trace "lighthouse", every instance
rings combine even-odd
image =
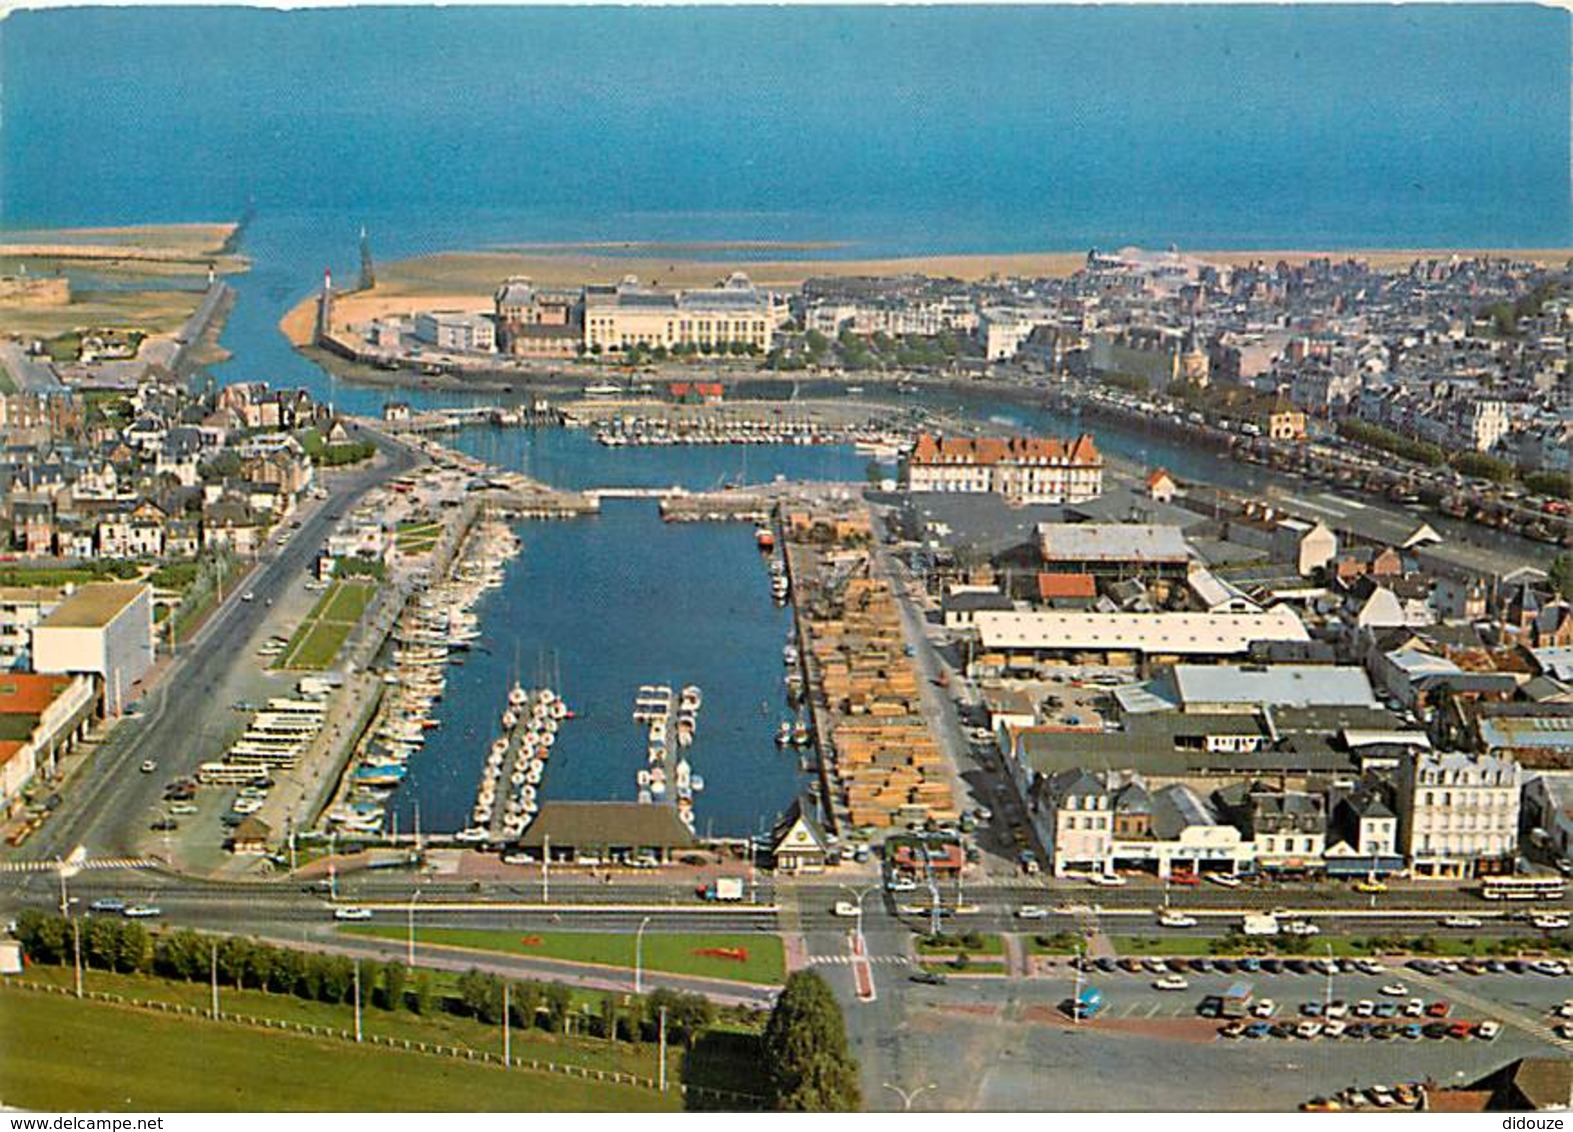
[[[319,298],[315,331],[315,341],[319,344],[330,335],[332,308],[332,286],[331,267],[325,265],[322,290]]]

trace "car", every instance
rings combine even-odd
[[[1536,973],[1548,976],[1559,977],[1567,974],[1567,966],[1558,960],[1539,960],[1530,964],[1530,969]]]
[[[1384,1085],[1377,1085],[1366,1090],[1367,1097],[1374,1106],[1383,1108],[1392,1107],[1396,1104],[1396,1098],[1392,1090]]]
[[[1173,957],[1166,960],[1167,969],[1171,972],[1178,974],[1184,974],[1188,969],[1188,964],[1183,958]]]
[[[1205,877],[1209,882],[1221,887],[1230,888],[1238,888],[1242,881],[1237,877],[1229,874],[1217,873],[1210,873]]]
[[[1536,914],[1531,919],[1532,926],[1542,931],[1559,931],[1568,929],[1573,922],[1567,916],[1552,914]]]
[[[1309,1020],[1300,1023],[1293,1029],[1296,1037],[1308,1040],[1318,1037],[1322,1034],[1323,1026],[1320,1022]]]
[[[140,772],[146,774],[151,774],[157,771],[157,762],[152,759],[146,759],[140,765]]]
[[[1088,876],[1088,883],[1100,887],[1125,887],[1129,883],[1126,877],[1111,873],[1095,873]]]
[[[255,601],[255,595],[253,591],[248,590],[242,593],[241,598],[242,602],[249,603]]]
[[[1463,929],[1481,928],[1483,922],[1477,917],[1465,915],[1450,915],[1442,918],[1441,925],[1445,927]]]
[[[126,907],[125,901],[114,897],[103,897],[94,900],[89,906],[90,910],[96,912],[123,912]]]
[[[1169,974],[1153,981],[1152,985],[1153,989],[1163,991],[1183,991],[1189,989],[1190,984],[1184,977],[1178,974]]]
[[[1377,1023],[1372,1025],[1369,1032],[1369,1036],[1373,1039],[1383,1041],[1392,1039],[1395,1035],[1395,1028],[1391,1025],[1384,1023]]]
[[[1249,1025],[1245,1028],[1244,1036],[1250,1039],[1258,1039],[1265,1038],[1272,1032],[1273,1028],[1269,1023],[1263,1022],[1257,1022]]]
[[[1273,998],[1263,998],[1252,1004],[1250,1008],[1251,1015],[1258,1018],[1267,1019],[1273,1016],[1277,1008]]]
[[[1247,973],[1258,973],[1262,968],[1262,962],[1256,958],[1248,956],[1240,960],[1238,964],[1240,970]]]
[[[1426,1038],[1436,1040],[1446,1038],[1451,1028],[1448,1023],[1439,1021],[1426,1024],[1423,1028],[1423,1032]]]
[[[127,918],[156,918],[162,915],[161,909],[157,906],[144,904],[128,905],[122,909],[121,914]]]
[[[1306,961],[1298,959],[1289,959],[1283,961],[1283,965],[1286,971],[1295,974],[1302,975],[1310,973],[1310,968]]]
[[[1573,1018],[1573,999],[1567,999],[1553,1009],[1552,1013],[1557,1017],[1566,1018]]]
[[[1488,973],[1498,974],[1505,973],[1508,969],[1506,964],[1502,961],[1498,959],[1488,959],[1484,961],[1483,966]]]
[[[334,909],[334,919],[341,921],[363,921],[372,919],[374,914],[372,909],[361,907],[347,906]]]
[[[1344,1022],[1337,1020],[1328,1021],[1323,1024],[1322,1036],[1331,1039],[1337,1039],[1342,1037],[1346,1034],[1348,1027]]]
[[[1097,969],[1102,972],[1107,973],[1113,973],[1120,969],[1115,959],[1108,957],[1099,957],[1095,962]]]
[[[1423,1026],[1419,1023],[1409,1023],[1401,1027],[1398,1031],[1400,1036],[1409,1040],[1418,1040],[1422,1038],[1423,1034]]]
[[[1355,964],[1359,971],[1369,975],[1378,975],[1383,973],[1385,969],[1381,963],[1373,959],[1366,958],[1362,958],[1355,961]]]
[[[1394,1096],[1400,1106],[1412,1108],[1418,1105],[1420,1101],[1420,1094],[1416,1086],[1408,1084],[1399,1084],[1393,1087]]]
[[[1320,1017],[1324,1009],[1323,1003],[1314,1000],[1302,1003],[1298,1011],[1304,1016],[1311,1017]]]
[[[1363,1018],[1369,1018],[1374,1016],[1376,1004],[1371,1000],[1359,1000],[1353,1008],[1353,1012],[1356,1017]]]
[[[894,878],[886,883],[887,890],[891,892],[909,892],[917,890],[918,886],[917,881],[907,878]]]
[[[1198,957],[1188,960],[1187,966],[1191,971],[1201,974],[1210,973],[1213,969],[1213,963],[1206,957]]]
[[[1500,1034],[1502,1030],[1502,1024],[1494,1020],[1487,1020],[1479,1023],[1476,1029],[1475,1036],[1482,1040],[1489,1041],[1495,1040]]]
[[[171,815],[192,815],[199,812],[199,807],[194,804],[187,802],[180,802],[169,806],[168,811]]]
[[[1355,883],[1354,888],[1357,892],[1374,894],[1388,892],[1388,887],[1384,882],[1372,879],[1368,879]]]
[[[1315,924],[1302,920],[1292,920],[1280,923],[1280,931],[1286,934],[1294,936],[1312,936],[1320,934],[1320,928]]]
[[[1199,886],[1201,882],[1201,878],[1193,873],[1172,873],[1169,879],[1172,884],[1187,886]]]
[[[910,981],[927,985],[945,985],[947,981],[947,976],[941,972],[924,969],[920,969],[912,972],[909,976]]]
[[[1421,959],[1412,959],[1406,965],[1411,969],[1426,975],[1435,975],[1441,973],[1441,969],[1439,965],[1431,960]]]
[[[1369,1038],[1371,1026],[1367,1023],[1358,1021],[1348,1025],[1344,1033],[1345,1038],[1355,1040],[1365,1040]]]
[[[852,901],[836,901],[832,910],[834,915],[845,918],[852,918],[860,916],[859,906]]]
[[[1195,917],[1181,913],[1164,910],[1159,913],[1158,922],[1160,927],[1174,929],[1193,928],[1199,923]]]
[[[1392,997],[1399,997],[1406,998],[1410,995],[1407,986],[1400,982],[1395,981],[1383,985],[1380,989],[1380,993]]]
[[[1471,1038],[1474,1034],[1475,1026],[1474,1022],[1463,1020],[1453,1021],[1449,1028],[1449,1036],[1454,1039],[1465,1040]]]
[[[1016,912],[1017,917],[1024,920],[1046,919],[1049,915],[1048,909],[1037,905],[1022,905]]]
[[[1425,1011],[1427,1016],[1438,1019],[1447,1017],[1451,1011],[1451,1003],[1447,1000],[1436,1000],[1426,1006]]]
[[[1247,1028],[1247,1024],[1239,1021],[1234,1021],[1221,1026],[1218,1032],[1221,1037],[1232,1039],[1237,1039],[1243,1036]]]
[[[178,822],[173,818],[166,815],[156,819],[149,824],[149,829],[155,832],[171,832],[177,830],[179,826]]]
[[[1411,998],[1402,1008],[1402,1013],[1408,1017],[1422,1017],[1426,1012],[1425,1002],[1419,998]]]
[[[1397,1003],[1389,1002],[1380,1002],[1375,1004],[1373,1016],[1379,1019],[1392,1019],[1399,1016],[1399,1008]]]
[[[1280,973],[1282,969],[1282,962],[1276,958],[1268,957],[1259,961],[1261,970],[1269,974],[1276,974]]]
[[[1213,965],[1216,972],[1224,974],[1234,973],[1237,966],[1236,961],[1226,958],[1213,959]]]
[[[1341,1000],[1334,1000],[1328,1003],[1324,1011],[1324,1015],[1329,1018],[1336,1019],[1343,1019],[1348,1016],[1350,1009],[1349,1005],[1345,1002]]]

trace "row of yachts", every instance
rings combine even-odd
[[[407,777],[409,759],[424,746],[428,732],[440,726],[434,712],[445,691],[448,665],[462,663],[462,655],[482,634],[474,608],[483,594],[502,585],[505,564],[520,552],[520,541],[504,523],[485,521],[475,524],[462,546],[447,579],[413,595],[394,630],[390,669],[383,677],[387,690],[359,760],[346,778],[341,798],[325,817],[332,828],[345,833],[375,834],[383,829],[390,799]]]
[[[639,802],[648,804],[669,802],[675,804],[679,819],[692,831],[695,823],[693,796],[704,788],[703,777],[693,772],[686,753],[695,738],[698,716],[703,700],[701,689],[696,685],[687,685],[676,694],[668,684],[647,684],[641,686],[635,700],[633,720],[646,726],[646,764],[636,772]]]
[[[562,722],[574,715],[562,698],[550,687],[528,690],[516,681],[510,690],[500,720],[501,731],[488,750],[471,815],[471,824],[455,836],[467,844],[517,840],[538,812],[544,775]]]

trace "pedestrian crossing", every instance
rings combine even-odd
[[[159,863],[151,858],[131,857],[107,857],[87,859],[71,863],[70,868],[79,871],[152,868]],[[18,861],[0,862],[0,874],[36,873],[55,872],[61,867],[58,861],[47,860],[43,861]]]
[[[855,958],[850,955],[816,955],[808,957],[808,965],[851,965]],[[872,955],[864,957],[869,964],[906,965],[910,962],[904,955]]]

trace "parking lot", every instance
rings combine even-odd
[[[1555,1008],[1573,996],[1573,975],[1502,972],[1429,974],[1387,962],[1373,972],[1293,972],[1185,971],[1185,990],[1156,990],[1157,970],[1084,973],[1079,985],[1099,988],[1105,1007],[1091,1021],[1073,1024],[1060,1007],[1079,986],[1069,961],[1060,961],[1047,978],[1021,979],[951,977],[942,987],[913,983],[897,968],[876,968],[880,999],[868,1005],[845,1001],[849,1031],[872,1106],[899,1107],[899,1099],[881,1088],[885,1080],[910,1087],[932,1082],[923,1106],[947,1109],[1283,1110],[1348,1089],[1430,1080],[1443,1087],[1472,1081],[1518,1056],[1567,1054],[1573,1044],[1557,1036]],[[1269,1026],[1324,1020],[1329,1000],[1342,1023],[1392,1026],[1385,1036],[1292,1037],[1225,1038],[1218,1032],[1227,1022],[1199,1016],[1201,1001],[1243,981],[1251,986],[1253,1005],[1273,1004]],[[1426,1037],[1424,1025],[1470,1023],[1469,1036]],[[1475,1035],[1487,1020],[1502,1027],[1491,1041]],[[1420,1022],[1421,1037],[1404,1038],[1397,1027]],[[839,987],[845,970],[833,966],[819,969]],[[1445,1000],[1446,1018],[1425,1011]],[[1379,1004],[1395,1013],[1391,1020],[1375,1017]],[[1403,1013],[1419,998],[1421,1017]],[[1372,1017],[1357,1017],[1362,1002],[1370,1004]],[[1403,984],[1404,995],[1382,993],[1396,983]]]

